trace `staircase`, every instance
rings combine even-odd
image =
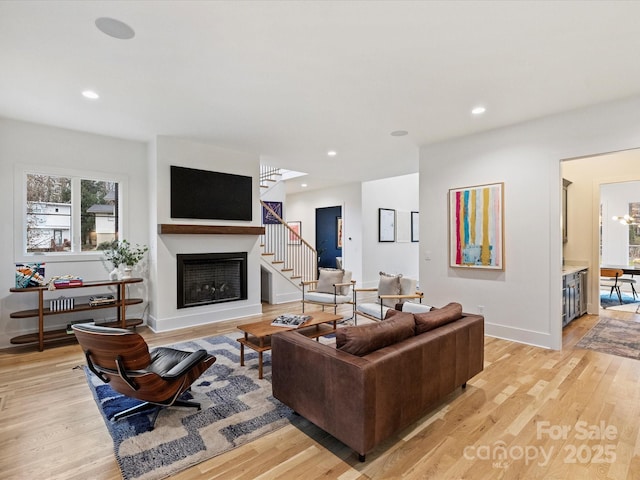
[[[301,282],[315,280],[317,272],[317,251],[294,230],[288,224],[285,220],[264,201],[260,199],[261,205],[268,215],[263,215],[263,225],[266,231],[261,240],[262,253],[261,260],[262,264],[266,266],[268,270],[275,271],[281,275],[297,288],[301,290]],[[260,184],[262,195],[281,180],[281,169],[261,166]]]

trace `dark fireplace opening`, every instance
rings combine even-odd
[[[186,308],[224,302],[247,300],[247,252],[233,253],[177,254],[177,308]]]

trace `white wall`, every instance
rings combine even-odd
[[[363,252],[362,247],[363,241],[361,212],[362,204],[361,183],[352,183],[331,188],[311,191],[288,195],[285,203],[286,221],[302,221],[302,236],[306,241],[315,246],[315,213],[317,208],[336,206],[342,206],[343,230],[343,265],[345,269],[352,271],[353,278],[357,281],[358,286],[361,286]]]
[[[133,243],[148,244],[149,240],[146,220],[147,212],[147,182],[146,143],[130,141],[8,119],[0,118],[0,217],[2,221],[0,260],[0,348],[10,346],[9,339],[14,336],[37,331],[37,318],[21,319],[10,319],[10,312],[38,307],[36,294],[19,293],[9,294],[9,288],[15,286],[14,272],[16,259],[14,245],[14,228],[21,229],[21,219],[14,217],[14,173],[22,164],[60,168],[75,171],[79,169],[126,176],[126,209],[123,226],[126,238]],[[58,257],[45,256],[45,278],[60,275],[71,274],[80,276],[87,280],[107,279],[107,271],[100,260],[71,261]],[[115,317],[115,310],[105,309],[100,311],[70,315],[50,316],[45,319],[46,328],[52,329],[65,325],[70,319],[87,318],[101,319]],[[146,298],[147,282],[131,288],[132,294]],[[129,307],[128,312],[139,317],[144,310],[145,304]],[[45,292],[45,299],[58,297],[60,292]],[[82,289],[82,295],[91,295],[93,289]]]
[[[419,185],[418,174],[410,174],[396,177],[317,190],[289,195],[286,202],[287,219],[302,220],[303,237],[313,245],[315,238],[315,209],[341,205],[343,209],[344,235],[343,260],[345,268],[352,271],[358,287],[375,287],[378,283],[379,272],[399,273],[412,278],[418,278],[418,261],[419,243],[405,242],[378,243],[378,208],[388,208],[407,213],[418,210]]]
[[[562,246],[560,218],[561,186],[560,160],[632,148],[640,146],[640,97],[558,115],[514,126],[423,147],[420,151],[420,284],[429,300],[437,305],[452,301],[459,301],[467,312],[479,312],[479,304],[484,306],[487,334],[556,349],[561,348],[561,280]],[[494,182],[505,182],[505,270],[501,272],[448,267],[448,238],[447,199],[448,189]],[[426,260],[426,252],[430,252],[430,260]]]
[[[151,243],[152,275],[154,288],[150,300],[150,315],[148,323],[155,331],[163,331],[247,316],[261,313],[260,290],[260,264],[259,235],[199,235],[165,234],[156,236]],[[156,157],[149,160],[153,169],[154,178],[151,183],[153,189],[150,204],[152,209],[150,229],[154,230],[158,224],[167,223],[186,224],[260,226],[259,183],[259,157],[255,154],[233,151],[207,144],[174,137],[158,136],[152,147]],[[171,165],[243,175],[253,177],[253,192],[254,204],[251,222],[241,221],[170,219],[170,169]],[[212,252],[248,252],[248,271],[247,300],[208,305],[177,310],[177,276],[176,254],[207,253]]]
[[[406,175],[362,183],[362,205],[363,269],[362,286],[366,288],[378,286],[379,272],[402,274],[406,277],[417,279],[419,274],[419,242],[379,242],[378,222],[379,208],[396,209],[396,225],[398,225],[398,213],[403,212],[419,211],[419,174]],[[400,237],[396,232],[396,240]]]

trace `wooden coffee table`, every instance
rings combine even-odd
[[[244,347],[247,346],[258,353],[259,365],[259,379],[263,379],[263,352],[267,351],[271,349],[271,336],[278,333],[291,330],[297,330],[302,334],[310,338],[315,338],[335,332],[337,327],[337,322],[342,320],[342,316],[337,315],[325,312],[312,312],[311,319],[306,321],[301,327],[293,327],[271,326],[272,318],[258,322],[241,325],[236,328],[244,332],[244,337],[238,339],[240,346],[240,365],[244,367]]]

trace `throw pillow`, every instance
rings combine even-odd
[[[379,282],[378,287],[378,295],[400,295],[400,279],[403,275],[390,275],[383,272],[380,272]],[[382,304],[388,307],[393,308],[398,301],[397,297],[396,299],[386,299],[382,300]]]
[[[412,314],[406,313],[398,312],[393,318],[372,324],[350,327],[339,328],[336,332],[336,348],[340,350],[353,355],[362,356],[384,347],[400,342],[415,335],[415,322]]]
[[[462,306],[458,303],[453,302],[439,309],[435,309],[429,312],[423,313],[413,313],[416,325],[416,335],[432,330],[438,327],[462,318]]]
[[[351,282],[352,278],[352,272],[350,271],[344,270],[344,273],[343,278],[341,283],[347,283]],[[343,295],[347,295],[351,294],[351,287],[349,286],[344,286],[342,287],[341,288],[341,292],[338,292]]]
[[[417,281],[418,280],[406,277],[400,277],[400,295],[414,295],[416,292]],[[397,303],[402,303],[410,301],[409,299],[399,299]]]
[[[316,291],[320,293],[328,293],[333,294],[335,291],[334,284],[338,283],[342,283],[344,272],[343,270],[331,269],[320,269],[319,274],[318,282],[316,287]],[[340,291],[337,292],[340,294]]]

